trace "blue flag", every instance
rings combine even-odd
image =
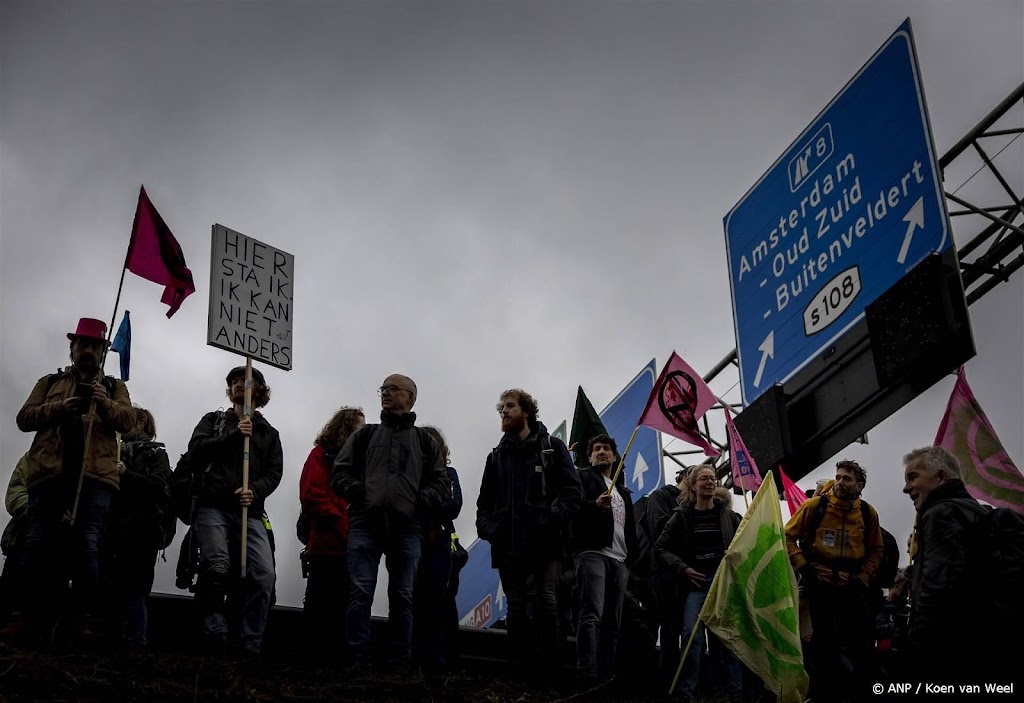
[[[129,373],[131,342],[131,336],[130,313],[126,310],[124,316],[113,341],[110,350],[119,354],[120,362],[120,372],[121,380],[125,381],[129,381]]]

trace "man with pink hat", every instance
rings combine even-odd
[[[0,640],[12,642],[31,634],[60,599],[59,590],[70,574],[79,611],[78,634],[86,640],[95,633],[100,581],[100,556],[101,539],[114,492],[119,488],[116,433],[130,431],[135,423],[135,414],[125,383],[102,374],[102,363],[108,343],[104,322],[90,318],[81,318],[75,331],[68,334],[72,365],[38,380],[17,416],[17,425],[23,432],[36,432],[27,460],[26,480],[29,496],[26,530],[20,568],[26,587],[18,598],[19,615],[0,632]],[[72,554],[58,554],[62,521],[74,513]]]

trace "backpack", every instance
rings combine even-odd
[[[196,576],[199,570],[200,555],[198,541],[194,536],[194,531],[190,526],[180,544],[178,559],[176,563],[175,580],[175,587],[181,590],[187,590],[195,594],[196,588]]]
[[[900,553],[899,543],[892,534],[880,526],[883,540],[883,555],[875,579],[875,583],[878,587],[887,589],[892,587],[895,582],[899,567]]]
[[[984,585],[987,596],[984,606],[988,617],[1007,632],[1024,625],[1024,600],[1020,597],[1024,589],[1024,516],[1009,508],[988,508],[978,521],[978,538],[975,544],[979,554],[978,567],[981,571],[979,582]]]
[[[296,523],[296,535],[303,547],[308,546],[308,542],[311,534],[312,519],[310,515],[301,509],[300,510]]]
[[[133,506],[136,511],[142,507],[144,513],[153,515],[156,528],[156,545],[161,551],[168,547],[175,537],[177,518],[170,505],[169,474],[158,475],[152,470],[155,465],[159,466],[159,459],[155,459],[161,452],[165,452],[164,444],[153,441],[123,441],[123,459],[126,465],[142,468],[148,477],[160,479],[164,484],[164,492],[159,498],[153,497],[149,505]]]
[[[196,503],[196,498],[201,490],[203,475],[209,469],[209,465],[200,473],[192,460],[190,451],[186,451],[180,457],[171,475],[169,487],[170,495],[170,512],[188,526],[191,523]],[[214,431],[214,436],[218,436],[222,433],[226,420],[224,410],[218,410]]]

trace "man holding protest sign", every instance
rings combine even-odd
[[[203,635],[212,651],[223,650],[228,634],[228,623],[225,616],[225,599],[239,565],[232,569],[232,558],[241,554],[243,514],[247,513],[247,535],[245,541],[247,568],[241,587],[240,644],[245,653],[256,654],[260,652],[276,577],[271,547],[261,519],[265,500],[279,486],[283,471],[283,451],[278,431],[257,411],[250,417],[245,414],[246,368],[241,366],[231,370],[227,376],[227,395],[233,405],[228,411],[208,412],[196,426],[189,444],[189,460],[199,482],[197,507],[192,526],[200,551],[199,581],[196,597],[201,612]],[[271,392],[259,370],[252,369],[252,404],[256,409],[269,403]],[[248,485],[243,478],[244,447],[248,443]]]
[[[82,317],[75,332],[68,334],[72,364],[66,370],[39,378],[17,417],[18,428],[26,432],[37,432],[27,458],[26,480],[29,497],[21,567],[23,590],[19,597],[21,615],[0,633],[2,641],[15,641],[23,637],[45,612],[54,610],[56,591],[70,570],[80,615],[77,632],[85,638],[95,633],[95,611],[99,594],[101,540],[113,495],[119,486],[116,433],[132,430],[136,417],[125,383],[102,375],[102,361],[107,345],[105,322]],[[67,555],[57,553],[65,517],[73,515],[74,553]]]

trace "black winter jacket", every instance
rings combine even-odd
[[[676,485],[665,485],[649,494],[644,519],[644,529],[651,544],[650,555],[650,564],[652,573],[660,571],[664,568],[659,561],[654,558],[655,553],[653,548],[656,543],[673,512],[678,506],[680,491]]]
[[[147,436],[126,438],[122,443],[121,459],[125,465],[125,470],[120,477],[120,489],[115,496],[107,530],[119,543],[130,542],[139,546],[160,549],[164,536],[161,518],[170,508],[169,482],[171,473],[168,456],[162,443],[151,441]]]
[[[215,432],[219,412],[209,412],[201,420],[195,429],[188,445],[195,471],[204,471],[199,496],[199,507],[213,507],[232,512],[242,510],[235,491],[242,486],[244,437],[238,430],[239,419],[232,408],[224,413],[224,426],[220,434]],[[254,499],[248,510],[249,518],[258,518],[264,511],[265,500],[279,485],[283,472],[283,451],[278,431],[258,412],[252,416],[253,431],[250,441],[249,464],[249,488],[254,492]]]
[[[688,503],[676,508],[655,543],[654,554],[656,562],[680,576],[694,562],[693,521],[694,504]],[[741,520],[741,516],[722,504],[716,502],[713,509],[719,511],[719,523],[725,548],[729,546]],[[710,579],[706,582],[710,585]]]
[[[607,492],[607,485],[599,469],[590,467],[578,471],[582,487],[583,502],[579,511],[574,515],[572,523],[572,543],[574,556],[584,551],[598,550],[612,546],[614,531],[612,510],[598,508],[595,501],[601,495]],[[625,506],[625,517],[624,532],[627,551],[626,563],[631,566],[639,554],[639,550],[633,504],[629,489],[624,486],[624,475],[620,474],[616,489],[623,499]]]
[[[971,497],[961,480],[952,480],[932,490],[923,504],[918,518],[917,547],[911,583],[911,612],[907,635],[909,647],[927,659],[943,661],[950,652],[976,648],[984,644],[980,628],[984,626],[985,584],[981,583],[975,563],[978,522],[988,509]]]
[[[499,568],[515,558],[548,559],[562,559],[567,528],[574,513],[580,508],[582,497],[580,478],[564,443],[556,437],[551,437],[543,423],[538,423],[525,440],[506,434],[486,459],[477,505],[476,527],[479,537],[491,543],[492,566]],[[552,447],[547,459],[542,459],[542,439],[547,436]]]
[[[331,483],[335,490],[349,502],[349,528],[369,524],[379,529],[405,531],[422,534],[423,524],[428,518],[439,518],[444,503],[451,500],[451,487],[439,446],[428,433],[415,427],[416,413],[397,414],[382,410],[380,424],[367,425],[353,433],[339,452],[332,469]]]

